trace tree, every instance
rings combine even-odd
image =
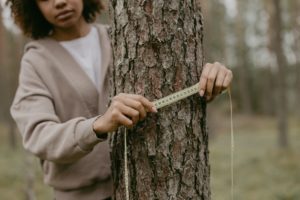
[[[277,74],[278,98],[278,103],[276,107],[277,109],[278,121],[279,139],[279,143],[280,147],[288,147],[288,135],[287,124],[288,112],[287,108],[286,81],[286,73],[287,61],[283,49],[283,35],[282,16],[281,0],[267,0],[266,2],[268,7],[269,17],[269,47],[270,51],[274,54],[275,59],[275,63],[278,71]]]
[[[5,78],[3,79],[5,82],[5,86],[6,90],[4,92],[4,111],[5,123],[9,129],[8,133],[10,146],[15,149],[17,145],[17,137],[16,133],[17,129],[15,123],[10,114],[9,108],[13,100],[18,83],[18,77],[21,57],[23,48],[24,40],[23,36],[13,34],[12,32],[6,31],[6,44],[8,44],[5,53],[4,65],[4,70]]]
[[[1,4],[0,5],[0,57],[2,61],[3,56],[4,42],[3,44],[4,40],[4,36],[3,38],[4,34],[4,29],[2,15],[2,9],[3,11]]]
[[[0,72],[1,76],[0,80],[1,82],[0,86],[1,92],[2,97],[0,101],[0,108],[1,114],[0,118],[1,122],[7,126],[8,130],[8,142],[12,148],[16,148],[17,143],[16,136],[16,130],[15,123],[10,115],[9,109],[15,93],[17,87],[19,66],[20,61],[22,52],[23,41],[23,37],[14,34],[10,31],[6,30],[2,22],[2,8],[0,5]]]
[[[251,81],[251,71],[249,68],[250,65],[249,60],[249,48],[246,43],[246,24],[245,15],[242,13],[246,12],[247,8],[247,2],[245,1],[237,1],[237,5],[236,28],[236,51],[237,61],[238,67],[237,65],[238,75],[239,94],[241,101],[240,100],[242,111],[247,114],[252,114],[252,110],[253,110],[251,102],[251,89],[250,85]]]
[[[4,47],[5,49],[4,41],[5,43],[4,36],[4,29],[2,21],[2,8],[0,4],[0,90],[2,91],[4,89],[3,86],[4,85],[3,80],[3,67],[4,61],[3,63],[4,55]],[[4,107],[0,106],[0,121],[3,121],[4,118],[3,113],[3,108]],[[1,97],[0,104],[1,105],[3,105],[3,101]]]
[[[300,1],[291,1],[287,2],[289,3],[290,23],[290,30],[294,38],[294,42],[292,46],[292,51],[293,49],[295,56],[296,54],[296,61],[293,72],[296,77],[295,86],[295,90],[296,98],[295,102],[294,107],[297,107],[300,100],[300,52],[300,15],[299,11],[300,7]],[[299,109],[295,109],[299,117],[300,116],[300,112]]]
[[[201,13],[195,1],[161,1],[111,0],[110,5],[112,24],[112,42],[114,58],[112,95],[122,92],[140,94],[151,100],[157,99],[196,83],[200,77],[201,67],[203,63],[202,44],[203,31]],[[210,199],[209,177],[210,177],[208,154],[208,136],[206,128],[206,103],[196,95],[160,110],[158,114],[151,114],[145,121],[140,123],[131,130],[128,130],[128,147],[129,191],[131,200],[143,199]],[[124,163],[123,152],[124,130],[120,129],[114,135],[112,141],[112,169],[115,188],[115,199],[125,199],[124,180]]]
[[[219,59],[221,63],[226,63],[226,46],[227,28],[223,25],[229,22],[226,21],[226,9],[223,3],[218,0],[196,0],[201,4],[202,12],[204,19],[204,27],[205,41],[204,39],[205,58],[207,61],[212,62]]]

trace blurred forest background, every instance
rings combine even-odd
[[[254,200],[258,199],[271,200],[300,200],[300,110],[298,106],[300,99],[300,0],[290,0],[286,1],[274,0],[198,0],[201,6],[204,19],[204,26],[205,62],[219,61],[233,70],[234,74],[234,81],[231,88],[233,97],[235,142],[234,163],[234,189],[235,199],[244,200]],[[19,134],[9,114],[9,110],[18,82],[19,63],[21,58],[24,45],[28,39],[22,37],[19,31],[13,26],[8,9],[2,4],[0,11],[0,110],[0,199],[8,200],[19,199],[51,199],[51,190],[42,183],[42,177],[38,160],[24,152],[22,146]],[[211,188],[213,200],[223,200],[230,199],[230,125],[228,96],[225,94],[208,105],[208,116],[210,139]],[[109,24],[108,14],[104,12],[99,20]]]

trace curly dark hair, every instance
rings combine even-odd
[[[6,5],[10,6],[15,23],[19,26],[25,35],[34,39],[42,38],[48,36],[51,31],[53,30],[53,26],[45,19],[38,7],[35,0],[7,0]],[[82,14],[86,22],[90,23],[95,21],[96,15],[100,13],[104,8],[103,2],[100,0],[82,0],[84,8]]]

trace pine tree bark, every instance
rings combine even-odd
[[[159,0],[155,1],[147,0],[113,0],[109,2],[112,21],[112,42],[114,57],[114,66],[112,72],[113,96],[122,92],[140,94],[151,100],[160,98],[198,82],[203,62],[202,40],[203,34],[202,20],[200,10],[196,5],[195,1],[180,0],[176,1]],[[206,102],[197,95],[194,96],[162,109],[156,114],[149,114],[146,120],[135,126],[132,130],[128,130],[128,136],[127,140],[128,146],[129,191],[131,200],[166,199],[210,199],[210,192],[209,179],[210,175],[208,153],[208,136],[206,126]],[[114,135],[112,141],[112,169],[115,188],[115,200],[125,199],[124,180],[124,145],[124,130],[120,129]]]

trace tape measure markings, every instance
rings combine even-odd
[[[169,105],[183,99],[188,97],[199,92],[199,83],[196,84],[190,87],[174,93],[167,96],[163,98],[157,100],[153,102],[156,108],[159,109]]]

